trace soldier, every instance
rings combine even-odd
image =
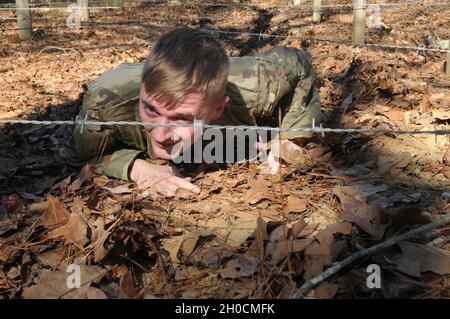
[[[273,123],[277,127],[279,109],[283,115],[282,128],[309,127],[314,119],[318,124],[321,116],[319,96],[314,84],[315,77],[309,54],[294,48],[276,47],[266,53],[258,53],[253,56],[237,57],[228,57],[219,41],[207,33],[187,28],[178,28],[161,36],[154,46],[147,60],[143,63],[123,63],[116,68],[106,72],[89,85],[83,99],[80,117],[100,121],[140,121],[150,123],[192,123],[196,119],[208,124],[249,125]],[[171,155],[178,138],[194,142],[194,127],[186,127],[175,135],[176,127],[158,126],[95,126],[89,125],[81,132],[80,127],[76,126],[73,133],[75,149],[80,160],[88,160],[105,154],[96,171],[111,177],[134,181],[139,187],[171,197],[180,188],[199,193],[200,189],[168,165],[159,165],[143,159],[145,153],[152,159],[172,159]],[[289,132],[281,138],[281,143],[300,143],[312,135],[306,132]]]

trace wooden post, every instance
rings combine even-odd
[[[87,22],[89,19],[89,1],[87,0],[79,0],[76,2],[78,2],[80,17],[80,21],[83,22]]]
[[[29,0],[16,0],[17,14],[19,33],[19,39],[22,40],[26,40],[31,38],[32,34],[32,20],[31,11],[29,3]]]
[[[294,0],[293,3],[294,6],[300,6],[301,2],[301,0]]]
[[[365,0],[354,0],[353,11],[353,43],[364,43],[365,39],[365,27],[366,23],[365,18]]]
[[[320,22],[321,20],[321,0],[314,0],[313,15],[313,21],[316,22]]]

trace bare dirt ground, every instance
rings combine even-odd
[[[332,134],[321,135],[277,175],[263,175],[259,164],[245,163],[225,166],[191,165],[182,168],[204,191],[196,198],[151,200],[142,196],[130,184],[95,174],[90,166],[76,167],[62,161],[57,152],[71,133],[67,126],[2,126],[0,141],[0,293],[3,298],[262,298],[288,298],[296,288],[334,264],[357,252],[450,212],[450,145],[448,135]],[[123,62],[144,61],[154,40],[163,32],[177,25],[234,32],[249,32],[291,37],[251,36],[247,34],[218,34],[230,55],[238,56],[269,49],[276,45],[302,48],[311,52],[321,85],[320,94],[327,127],[378,128],[401,130],[450,129],[450,79],[444,75],[445,53],[359,47],[314,40],[319,38],[351,42],[352,14],[350,7],[324,11],[322,22],[313,24],[311,10],[272,7],[276,1],[258,1],[261,7],[207,7],[193,1],[187,6],[130,2],[123,11],[93,12],[91,22],[78,30],[65,28],[66,13],[38,11],[33,13],[35,33],[32,40],[20,43],[16,24],[3,18],[15,17],[12,12],[0,11],[0,118],[73,119],[79,105],[84,85]],[[450,228],[443,226],[354,263],[308,293],[311,298],[398,298],[450,298]],[[419,7],[381,8],[382,29],[367,29],[366,42],[436,48],[449,38],[450,7]],[[67,267],[71,262],[82,266],[83,289],[69,290],[66,285]],[[380,265],[382,273],[381,289],[367,288],[367,267],[370,263]],[[123,25],[99,23],[123,21]],[[55,19],[49,23],[38,18]]]

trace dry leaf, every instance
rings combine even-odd
[[[49,229],[55,226],[59,226],[65,223],[69,220],[69,214],[62,203],[58,199],[51,195],[48,195],[48,200],[47,198],[48,206],[41,218],[44,226]]]
[[[134,280],[132,274],[132,273],[129,269],[124,266],[123,265],[123,269],[119,284],[121,292],[121,297],[125,299],[131,299],[135,297],[138,293],[139,289],[135,287]]]
[[[164,249],[169,252],[172,261],[178,263],[183,260],[189,257],[194,251],[197,247],[197,245],[202,238],[210,237],[214,234],[209,231],[204,231],[200,232],[191,232],[184,235],[183,236],[173,237],[164,241],[163,244]]]
[[[389,227],[391,231],[397,231],[407,226],[419,225],[428,224],[431,220],[428,215],[423,214],[421,209],[417,207],[404,207],[397,210],[393,213],[389,215],[390,223]]]
[[[322,273],[325,266],[326,265],[330,263],[329,257],[325,255],[306,255],[305,257],[304,268],[304,272],[303,276],[305,280],[307,280]]]
[[[190,256],[194,251],[197,247],[202,238],[206,238],[212,236],[212,233],[208,231],[204,231],[200,232],[192,232],[185,235],[182,240],[180,244],[178,255],[180,256],[181,260]]]
[[[253,235],[257,227],[257,222],[259,215],[252,213],[242,212],[238,212],[235,214],[228,214],[220,216],[204,221],[199,220],[199,226],[201,226],[215,234],[220,240],[229,245],[234,246],[239,246],[245,242],[249,237]]]
[[[420,113],[424,113],[427,112],[431,104],[429,99],[427,98],[425,98],[420,102],[419,107]]]
[[[60,228],[55,229],[48,233],[48,236],[56,238],[59,237],[64,237],[65,241],[76,243],[83,246],[89,241],[87,237],[87,232],[88,226],[87,222],[85,218],[82,214],[76,213],[72,213],[68,222],[64,225],[59,227]]]
[[[300,213],[306,210],[307,204],[305,200],[293,195],[289,195],[287,200],[287,204],[284,210],[285,213]]]
[[[305,151],[299,146],[293,142],[288,140],[284,140],[281,144],[280,153],[280,158],[286,162],[286,163],[293,164],[299,164],[304,163],[307,159],[308,156]]]
[[[57,298],[70,299],[75,299],[86,298],[86,294],[90,286],[93,281],[99,279],[101,275],[106,272],[98,266],[93,266],[79,265],[81,278],[81,288],[68,288],[67,281],[70,275],[74,274],[74,273],[63,270],[50,271],[45,269],[41,272],[39,279],[39,284],[25,288],[22,296],[26,299],[53,299]]]
[[[325,233],[331,234],[330,236],[336,233],[340,233],[346,235],[350,234],[352,229],[352,225],[350,223],[346,222],[338,222],[340,223],[336,223],[328,225],[325,229],[326,230],[322,230],[318,237],[319,238]]]
[[[298,238],[303,237],[307,237],[311,234],[317,229],[318,225],[319,224],[307,224],[300,232],[296,237]]]
[[[310,238],[306,239],[302,239],[288,240],[289,241],[284,240],[273,242],[269,242],[266,247],[266,257],[271,265],[277,265],[283,260],[287,257],[288,253],[298,253],[304,250],[313,242],[314,238]]]
[[[4,217],[2,217],[6,219],[2,219],[0,216],[0,236],[12,230],[16,230],[18,225],[18,221],[16,220],[12,220],[8,218]]]
[[[450,147],[449,147],[444,154],[443,159],[443,163],[446,165],[450,166]]]
[[[419,278],[421,277],[420,266],[420,261],[416,260],[415,261],[411,260],[404,254],[396,254],[390,257],[388,252],[387,251],[384,255],[383,253],[385,260],[392,264],[395,264],[396,268],[396,269],[405,274],[412,277]]]
[[[410,242],[405,241],[398,243],[403,253],[407,258],[413,262],[420,262],[420,271],[423,272],[431,271],[439,275],[446,275],[450,274],[450,252],[446,250],[440,248],[428,246]]]
[[[53,269],[64,269],[66,268],[68,264],[65,258],[64,248],[62,247],[58,247],[60,248],[53,249],[36,255],[36,259],[43,265],[47,266]]]
[[[105,242],[108,238],[111,232],[105,230],[105,222],[103,218],[98,218],[92,225],[92,234],[91,241],[94,245],[94,262],[98,262],[102,260],[109,252],[109,250],[105,248]]]
[[[365,196],[361,194],[361,193],[356,187],[350,186],[345,186],[335,185],[332,190],[332,194],[338,197],[341,203],[343,203],[351,199],[365,200]]]
[[[402,122],[404,117],[404,112],[400,110],[391,110],[385,114],[391,121],[400,122]]]
[[[408,152],[401,152],[396,158],[394,162],[394,166],[398,168],[404,168],[409,165],[410,161],[411,163],[412,158],[411,154]]]
[[[0,120],[6,120],[17,119],[20,115],[21,114],[13,111],[6,112],[0,111]]]
[[[259,216],[257,220],[257,226],[255,232],[255,237],[256,243],[260,252],[263,252],[265,240],[266,242],[269,238],[267,231],[267,223],[264,219]]]
[[[245,200],[250,204],[256,204],[260,201],[264,199],[267,199],[271,201],[275,200],[275,196],[274,195],[269,188],[266,181],[265,181],[261,176],[256,179],[251,181],[249,181],[250,187],[251,186],[250,190],[246,193]]]
[[[4,244],[0,245],[0,261],[6,263],[10,260],[9,259],[13,254],[13,253],[17,252],[17,247],[14,245],[7,245]]]
[[[450,102],[450,95],[448,94],[442,93],[438,93],[440,94],[433,94],[430,98],[430,100],[433,104],[433,102],[438,101]]]
[[[175,193],[175,198],[180,199],[180,198],[185,199],[192,199],[198,197],[196,196],[200,196],[198,194],[186,189],[182,188],[178,188]]]
[[[178,258],[178,253],[183,237],[184,236],[176,236],[178,237],[174,237],[167,239],[163,240],[162,246],[169,254],[172,262],[178,263],[180,262]]]
[[[313,290],[311,292],[308,296],[317,299],[332,299],[336,294],[338,290],[338,285],[325,282],[323,282],[323,283]]]
[[[271,242],[285,240],[289,237],[288,236],[289,230],[287,226],[288,225],[280,225],[271,232],[269,238]]]
[[[86,298],[89,299],[108,299],[108,298],[105,293],[101,290],[97,288],[93,287],[89,287],[88,291],[86,293]]]
[[[31,211],[45,211],[48,207],[48,201],[41,201],[43,202],[38,202],[32,203],[28,205],[27,209]]]
[[[107,190],[113,194],[128,194],[133,193],[133,189],[132,189],[129,187],[133,184],[129,183],[128,184],[124,184],[111,188],[112,187],[103,186],[102,188]]]
[[[189,263],[191,263],[202,270],[204,268],[217,269],[220,267],[220,261],[224,258],[234,256],[234,252],[225,248],[220,246],[218,247],[209,247],[203,246],[194,250],[194,251],[189,257]]]
[[[259,262],[258,258],[251,256],[244,255],[240,255],[240,256],[227,262],[225,265],[224,269],[220,271],[221,278],[234,278],[249,277],[255,274],[258,270],[259,266]]]
[[[356,183],[356,186],[360,193],[364,196],[368,197],[380,192],[386,191],[389,188],[384,184],[383,184],[376,186],[369,183],[367,182],[361,181]]]
[[[383,209],[376,204],[377,203],[368,204],[364,201],[354,199],[350,199],[342,204],[343,209],[342,218],[346,221],[352,222],[356,224],[366,232],[371,235],[373,239],[380,240],[383,236],[387,225],[382,223],[386,221],[386,214]]]

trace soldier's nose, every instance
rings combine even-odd
[[[157,126],[152,130],[152,134],[155,140],[160,143],[163,144],[172,140],[172,127],[164,126]]]

